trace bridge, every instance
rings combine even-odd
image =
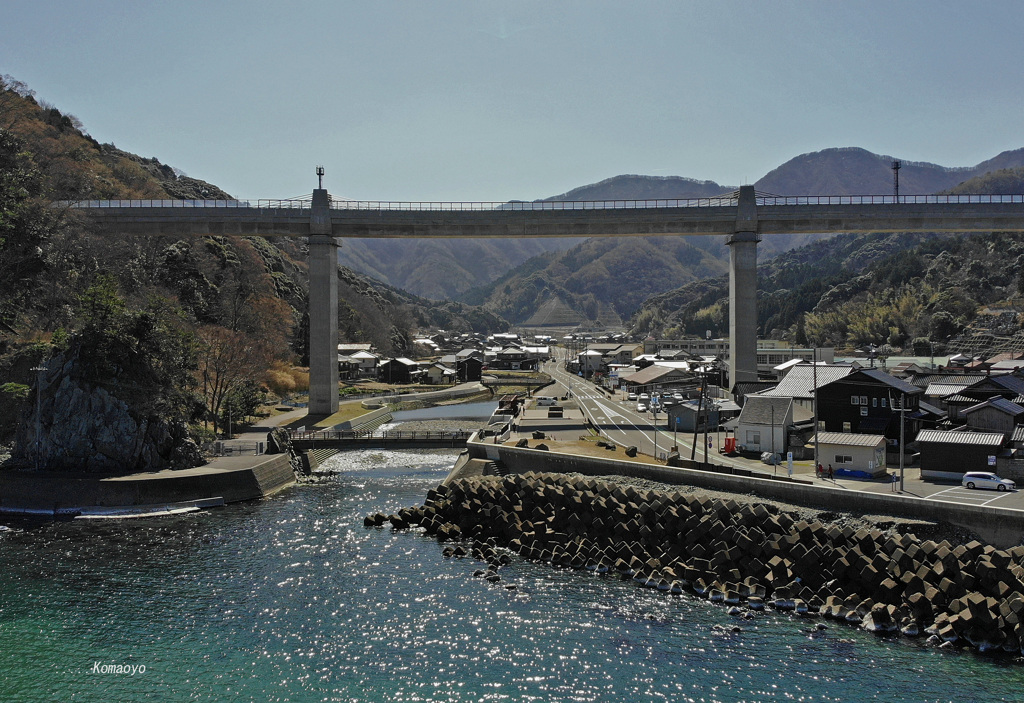
[[[896,196],[775,196],[756,193],[753,186],[744,186],[732,195],[717,198],[567,202],[391,202],[334,200],[324,188],[314,190],[310,199],[284,200],[175,201],[171,200],[87,201],[60,204],[84,215],[98,232],[114,235],[216,235],[309,237],[310,413],[331,414],[338,410],[337,331],[337,250],[339,238],[481,238],[708,235],[725,235],[730,249],[730,383],[756,379],[756,248],[763,235],[805,233],[934,232],[1024,231],[1024,195]]]

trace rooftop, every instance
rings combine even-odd
[[[769,397],[782,397],[812,400],[815,382],[819,388],[828,383],[844,378],[855,370],[849,366],[800,364],[792,368],[787,374],[774,388],[762,391],[758,395]]]
[[[1000,447],[1005,439],[1003,433],[989,433],[958,431],[921,430],[916,438],[917,442],[966,445],[976,445]]]
[[[885,441],[884,435],[868,434],[857,434],[838,432],[818,432],[817,439],[819,444],[827,444],[851,446],[866,446],[871,447],[876,446],[880,443]]]

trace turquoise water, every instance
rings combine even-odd
[[[330,461],[345,472],[329,483],[292,489],[267,500],[174,518],[121,522],[49,523],[0,532],[0,701],[1020,701],[1024,687],[1024,666],[973,654],[941,652],[831,624],[826,632],[811,635],[812,622],[769,612],[746,622],[691,596],[666,596],[614,578],[518,561],[500,571],[505,582],[493,586],[471,576],[481,566],[472,560],[445,560],[437,542],[419,534],[361,527],[366,513],[416,504],[447,473],[453,454],[372,451],[343,453]],[[136,674],[93,672],[96,666],[135,665]],[[736,624],[745,629],[737,634],[713,629]]]

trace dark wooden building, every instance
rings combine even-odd
[[[826,431],[885,435],[892,450],[897,451],[900,437],[900,404],[905,402],[905,438],[907,443],[912,441],[920,429],[920,400],[924,390],[878,369],[862,369],[817,388],[818,416]]]
[[[411,360],[404,358],[382,360],[378,366],[379,380],[385,383],[394,384],[407,384],[412,382],[417,379],[418,374],[418,364]]]
[[[966,387],[954,394],[944,397],[943,402],[948,406],[948,413],[950,421],[960,421],[965,410],[985,401],[999,397],[1019,404],[1024,403],[1024,377],[1017,373],[985,377]]]
[[[480,381],[482,376],[483,363],[482,359],[473,356],[457,359],[455,368],[456,368],[457,377],[459,382],[469,382]]]

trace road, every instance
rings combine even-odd
[[[550,374],[561,387],[560,395],[570,390],[580,406],[605,437],[621,446],[636,446],[641,453],[662,458],[675,443],[684,459],[691,456],[693,434],[675,434],[665,429],[655,428],[650,413],[636,413],[636,403],[608,397],[589,382],[566,371],[561,360],[556,359],[546,363],[543,370]],[[1024,510],[1024,491],[1000,492],[967,488],[948,482],[920,478],[918,468],[904,469],[903,491],[899,491],[899,483],[885,480],[868,481],[856,479],[817,480],[813,475],[813,461],[794,461],[794,475],[836,489],[896,494],[966,505],[988,506]],[[772,469],[757,460],[740,457],[728,457],[717,452],[718,438],[713,437],[713,448],[708,451],[708,460],[714,464],[734,466],[767,473]],[[697,435],[696,460],[703,460],[703,435]],[[898,468],[889,467],[890,474],[898,474]],[[776,470],[783,473],[788,468],[783,464]]]

